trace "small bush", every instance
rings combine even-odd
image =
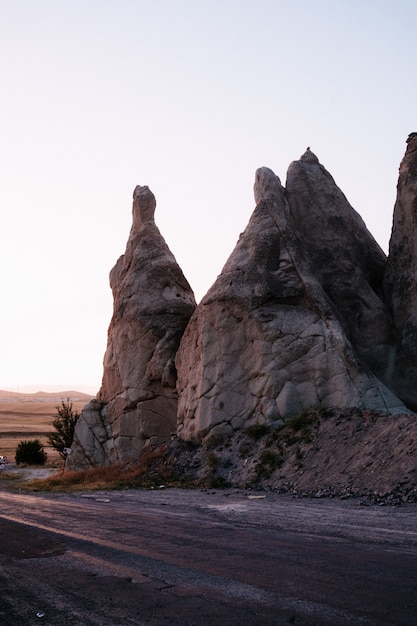
[[[251,450],[251,446],[248,441],[244,441],[240,446],[238,453],[241,458],[246,458]]]
[[[65,461],[66,455],[65,450],[71,447],[73,441],[75,428],[77,422],[80,416],[78,412],[74,412],[72,403],[68,397],[67,402],[62,399],[61,405],[56,407],[57,412],[52,424],[54,431],[48,434],[48,442],[59,454]]]
[[[215,453],[212,452],[207,455],[207,465],[213,470],[217,468],[219,464],[220,461],[218,457]]]
[[[317,414],[313,413],[309,411],[303,411],[298,415],[291,418],[287,420],[286,425],[294,432],[298,432],[310,428],[317,420]]]
[[[226,480],[223,478],[219,476],[212,476],[208,478],[207,482],[207,486],[212,489],[225,489],[229,487],[230,483]]]
[[[206,442],[205,441],[207,450],[211,449],[220,448],[225,442],[225,435],[222,433],[218,433],[210,436],[208,440]]]
[[[266,449],[260,454],[259,461],[255,467],[255,471],[256,479],[269,478],[275,470],[281,467],[284,461],[284,459],[281,453],[270,449]]]
[[[254,424],[250,426],[249,426],[245,429],[245,433],[250,437],[256,440],[257,440],[269,433],[270,429],[268,425],[264,423],[260,424]]]
[[[21,441],[16,448],[15,459],[17,465],[24,463],[32,465],[44,465],[47,459],[47,455],[41,442],[37,439],[33,440]]]
[[[282,465],[283,461],[282,455],[278,452],[276,452],[270,449],[265,449],[260,456],[260,463],[268,465],[274,469],[278,468]]]
[[[309,444],[313,439],[313,429],[318,423],[323,414],[323,412],[319,410],[305,410],[299,414],[290,418],[285,422],[285,427],[284,431],[281,435],[282,442],[289,445],[302,441]]]

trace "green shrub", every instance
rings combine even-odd
[[[73,440],[75,427],[80,415],[76,412],[73,411],[72,401],[68,398],[66,403],[63,399],[60,406],[55,407],[57,411],[55,418],[52,422],[52,425],[55,430],[48,434],[48,442],[60,455],[64,460],[66,456],[65,450],[71,447]]]
[[[311,411],[305,410],[298,415],[290,418],[287,420],[286,424],[293,432],[297,432],[308,429],[317,421],[317,414]]]
[[[266,449],[260,454],[259,461],[255,467],[255,474],[257,479],[265,478],[269,478],[275,470],[281,467],[284,461],[284,459],[281,453],[270,449]]]
[[[256,440],[257,440],[269,433],[270,429],[268,425],[264,423],[260,423],[262,424],[254,424],[250,426],[249,426],[245,429],[245,433],[250,437]]]
[[[219,448],[224,444],[225,440],[225,435],[222,433],[218,433],[210,436],[206,442],[205,441],[207,450],[215,448]]]
[[[270,449],[265,449],[261,454],[259,458],[260,462],[265,465],[269,465],[271,468],[276,469],[281,466],[283,462],[283,458],[280,453]]]
[[[213,470],[215,470],[218,466],[220,461],[218,457],[215,453],[212,452],[207,455],[207,465]]]
[[[281,435],[282,442],[289,445],[302,441],[309,444],[313,439],[313,430],[323,415],[323,411],[311,409],[311,410],[306,409],[299,414],[288,419],[285,423],[285,427]]]
[[[21,441],[16,448],[15,459],[17,465],[24,463],[35,465],[44,465],[47,459],[47,455],[41,442],[37,439],[33,440]]]
[[[210,476],[207,481],[207,485],[209,488],[224,489],[228,488],[231,485],[228,481],[223,478],[219,476]]]
[[[251,446],[248,441],[244,441],[240,446],[238,453],[241,458],[246,458],[251,450]]]

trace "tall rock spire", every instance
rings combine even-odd
[[[195,307],[194,294],[153,220],[157,201],[147,186],[137,186],[133,193],[132,226],[124,255],[120,257],[109,276],[114,300],[113,316],[108,331],[108,344],[104,359],[102,386],[96,399],[85,408],[77,425],[68,468],[118,463],[126,464],[137,460],[144,443],[163,439],[175,433],[177,409],[176,374],[174,359],[182,334]]]
[[[393,349],[388,371],[391,379],[391,386],[402,399],[413,409],[417,410],[417,133],[411,133],[408,138],[406,151],[399,168],[399,174],[391,237],[389,247],[389,256],[385,276],[385,291],[387,302],[393,318],[396,345]]]

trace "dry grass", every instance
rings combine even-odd
[[[18,480],[21,478],[20,474],[12,472],[2,471],[4,472],[0,472],[0,482],[3,481],[13,481]]]
[[[139,488],[152,488],[164,486],[180,486],[184,487],[184,483],[179,481],[175,474],[171,463],[165,460],[166,444],[155,448],[147,448],[143,450],[140,461],[136,464],[129,467],[124,467],[115,465],[108,467],[100,467],[77,471],[63,471],[44,479],[29,481],[24,484],[24,488],[33,491],[48,491],[53,492],[66,491]]]

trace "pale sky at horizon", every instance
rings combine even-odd
[[[157,198],[156,223],[200,301],[221,270],[254,210],[253,187],[255,169],[267,165],[285,182],[287,166],[310,147],[334,178],[384,250],[388,249],[399,164],[405,151],[407,134],[417,130],[416,113],[417,89],[413,71],[417,58],[417,2],[411,0],[62,0],[0,0],[0,63],[2,94],[0,169],[0,246],[3,298],[0,316],[0,389],[63,387],[98,392],[113,302],[107,275],[125,248],[131,224],[131,195],[136,184],[149,185]]]

